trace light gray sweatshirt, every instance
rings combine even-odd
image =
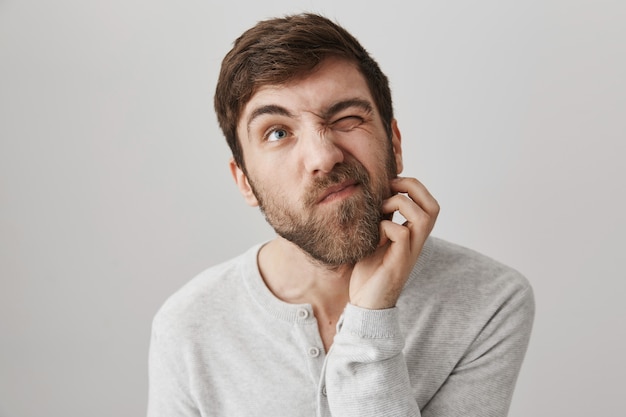
[[[368,310],[348,305],[338,325],[338,333],[329,352],[325,352],[311,305],[288,304],[275,297],[264,284],[256,262],[259,245],[240,256],[203,272],[167,300],[154,318],[149,360],[149,417],[205,416],[314,417],[422,416],[427,417],[501,417],[507,414],[516,380],[526,351],[534,315],[534,299],[530,284],[518,272],[471,250],[431,237],[427,241],[395,308],[384,310]]]

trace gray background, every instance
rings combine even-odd
[[[404,143],[406,174],[421,178],[443,207],[434,234],[489,254],[525,273],[535,288],[538,307],[534,333],[512,406],[511,416],[623,416],[626,328],[624,252],[626,100],[626,5],[618,0],[432,1],[295,1],[233,2],[137,0],[83,1],[3,0],[0,9],[0,417],[60,416],[143,416],[147,394],[146,359],[151,318],[166,297],[203,269],[228,258],[273,235],[257,212],[243,204],[226,168],[229,154],[212,112],[212,96],[219,64],[235,37],[259,19],[288,12],[319,11],[343,24],[363,42],[390,77]]]

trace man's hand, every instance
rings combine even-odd
[[[383,202],[382,213],[391,213],[398,211],[407,221],[402,225],[384,219],[380,224],[380,232],[381,238],[378,249],[371,255],[356,264],[352,273],[350,285],[350,303],[356,306],[369,309],[384,309],[394,307],[429,234],[433,229],[439,210],[439,204],[419,181],[413,178],[397,178],[390,182],[391,192],[398,193]]]

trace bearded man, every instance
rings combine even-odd
[[[233,156],[229,166],[237,186],[248,205],[258,206],[276,233],[274,240],[253,247],[239,257],[205,271],[168,299],[154,319],[150,356],[149,416],[356,416],[506,416],[530,334],[534,313],[533,293],[526,279],[514,270],[473,251],[430,236],[439,211],[438,203],[417,179],[398,176],[403,170],[401,133],[393,114],[388,78],[357,40],[342,27],[319,15],[303,14],[262,21],[241,35],[223,61],[215,96],[215,110]],[[392,220],[396,211],[407,221],[400,224]]]

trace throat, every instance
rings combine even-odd
[[[280,300],[290,304],[310,304],[318,324],[319,333],[326,351],[330,350],[336,331],[336,325],[346,306],[349,301],[349,288],[352,266],[348,264],[333,268],[313,262],[306,254],[290,242],[278,237],[261,248],[258,257],[259,270],[268,289]]]
[[[335,337],[337,324],[343,310],[342,308],[341,313],[330,316],[316,312],[315,313],[316,318],[318,323],[318,328],[323,345],[326,353],[328,353]]]

